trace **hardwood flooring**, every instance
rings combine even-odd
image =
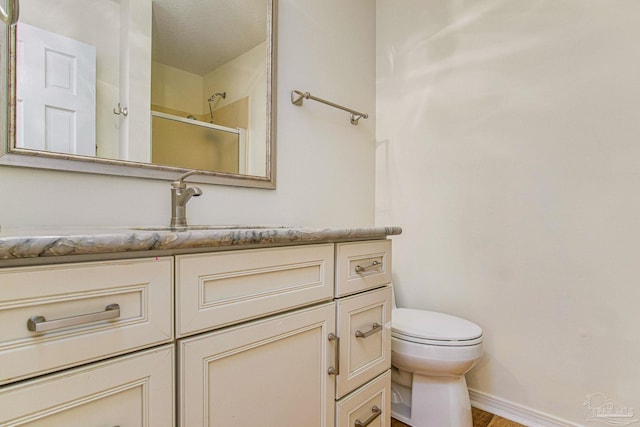
[[[476,408],[472,408],[473,422],[473,427],[527,427],[520,424],[498,416]],[[405,424],[392,418],[391,421],[391,427],[409,427]]]

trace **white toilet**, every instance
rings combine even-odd
[[[472,427],[471,407],[465,378],[465,374],[475,365],[482,355],[482,330],[478,325],[457,317],[441,313],[412,309],[398,308],[393,308],[392,319],[392,397],[391,412],[393,417],[413,427]]]

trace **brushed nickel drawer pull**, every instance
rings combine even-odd
[[[360,330],[356,330],[355,335],[358,338],[366,338],[372,335],[377,332],[381,331],[382,329],[382,325],[376,322],[374,322],[371,329],[365,332],[361,332]]]
[[[382,410],[375,405],[371,408],[373,414],[368,418],[364,421],[360,421],[359,419],[356,419],[354,423],[354,427],[366,427],[378,417],[382,414]]]
[[[340,338],[333,333],[328,334],[328,341],[336,341],[335,352],[335,367],[331,366],[328,370],[328,374],[337,376],[340,372]]]
[[[373,261],[370,265],[364,266],[356,265],[355,270],[356,273],[359,273],[364,272],[370,269],[380,266],[382,264],[378,261]]]
[[[119,304],[111,304],[106,306],[104,311],[69,317],[47,321],[44,316],[34,316],[28,319],[27,324],[28,330],[34,332],[43,332],[67,327],[76,326],[88,323],[116,318],[120,316],[120,309]]]

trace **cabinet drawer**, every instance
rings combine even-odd
[[[336,245],[336,296],[338,297],[363,291],[391,283],[391,240],[372,241],[351,243],[341,243]]]
[[[326,337],[335,328],[335,303],[329,303],[306,308],[224,329],[179,340],[179,426],[285,426],[332,427],[334,419],[335,391],[333,377],[328,374],[329,360],[333,360],[334,350]]]
[[[337,331],[341,341],[340,368],[340,373],[337,377],[337,393],[338,399],[391,367],[390,352],[391,328],[391,286],[380,289],[337,300]]]
[[[0,426],[56,426],[75,427],[98,426],[148,426],[169,427],[174,425],[174,387],[173,376],[174,354],[172,344],[162,347],[97,363],[14,385],[0,388]]]
[[[172,340],[173,336],[172,297],[173,258],[167,258],[0,269],[0,384],[6,383],[100,359]],[[41,332],[29,330],[28,319],[42,316],[47,322],[37,327],[54,328]],[[115,304],[119,305],[119,311],[106,311],[106,307]]]
[[[390,372],[388,371],[337,402],[336,415],[336,427],[358,427],[362,426],[375,427],[389,427],[391,414],[390,412],[391,396],[391,379]]]
[[[211,254],[176,256],[176,330],[179,337],[271,314],[315,302],[332,299],[333,294],[333,244],[222,252]]]

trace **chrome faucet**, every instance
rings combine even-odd
[[[171,183],[171,206],[172,214],[170,224],[171,227],[187,227],[186,210],[186,203],[193,197],[202,195],[202,190],[197,187],[189,187],[182,181],[187,177],[197,173],[193,170],[180,175],[177,179]]]

